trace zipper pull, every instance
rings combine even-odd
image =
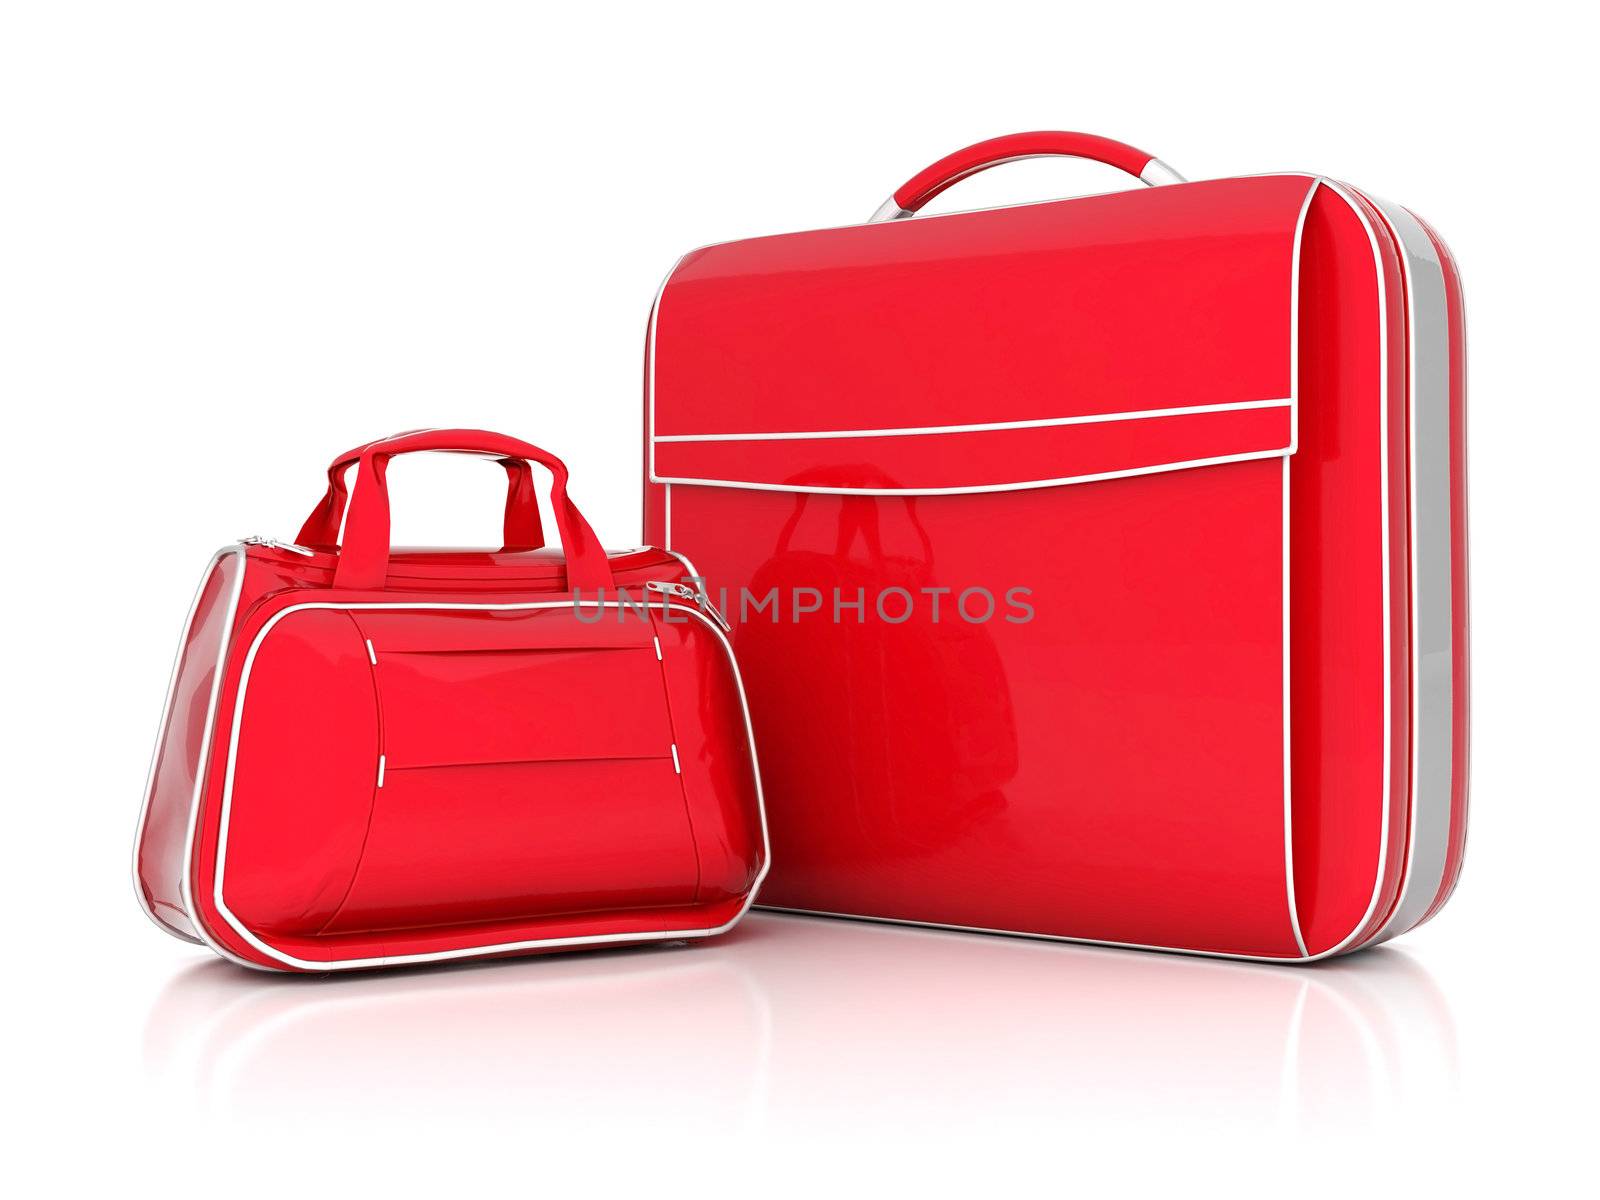
[[[731,625],[703,591],[692,588],[680,583],[668,583],[656,581],[649,581],[645,585],[647,591],[653,591],[672,597],[691,601],[703,612],[725,633],[731,633]]]
[[[698,605],[700,601],[698,593],[682,584],[657,581],[649,581],[644,585],[647,591],[675,598],[692,600]]]
[[[315,551],[297,544],[285,542],[257,535],[243,538],[240,544],[253,545],[295,553],[307,557],[315,557]]]

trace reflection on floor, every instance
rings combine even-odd
[[[1010,1107],[1084,1126],[1175,1118],[1200,1131],[1210,1122],[1278,1129],[1357,1127],[1404,1116],[1455,1087],[1455,1040],[1448,1003],[1424,970],[1400,950],[1382,949],[1309,968],[1287,968],[823,919],[756,913],[730,936],[713,942],[313,979],[264,975],[208,960],[173,978],[148,1015],[144,1052],[150,1084],[188,1092],[213,1114],[279,1134],[309,1133],[431,1107],[477,1110],[486,1127],[552,1128],[585,1120],[827,1130],[845,1121],[993,1120]]]

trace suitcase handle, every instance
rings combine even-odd
[[[409,432],[367,444],[357,452],[358,473],[348,501],[348,512],[333,583],[335,587],[360,590],[384,588],[390,554],[390,516],[386,475],[389,460],[399,454],[428,451],[476,454],[542,465],[552,473],[551,502],[566,559],[567,590],[573,592],[614,591],[614,579],[605,553],[592,529],[567,494],[568,472],[562,460],[530,443],[487,431],[464,429],[440,429]]]
[[[502,552],[532,551],[544,547],[544,537],[531,468],[523,459],[501,458],[500,463],[508,475],[508,491],[504,517]],[[323,498],[305,521],[295,540],[299,545],[336,547],[347,503],[346,473],[357,461],[368,444],[354,448],[334,460],[328,471],[329,487]]]
[[[942,158],[908,180],[869,218],[869,223],[908,218],[947,188],[976,173],[1001,164],[1029,158],[1053,156],[1083,158],[1112,165],[1152,186],[1186,182],[1183,177],[1156,157],[1123,143],[1091,134],[1063,131],[1034,131],[1003,136],[976,143]]]

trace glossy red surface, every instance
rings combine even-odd
[[[1290,468],[1290,533],[1292,820],[1296,904],[1307,951],[1316,954],[1376,930],[1398,895],[1399,877],[1405,835],[1408,747],[1407,534],[1405,520],[1405,358],[1384,352],[1405,342],[1397,251],[1363,200],[1319,187],[1307,215],[1301,252],[1299,352],[1300,440]]]
[[[726,640],[682,582],[687,570],[677,557],[647,549],[608,559],[562,491],[555,506],[564,539],[581,548],[583,571],[610,580],[609,607],[574,608],[566,577],[580,566],[552,552],[387,552],[387,504],[371,502],[381,470],[358,477],[343,551],[244,546],[222,553],[210,571],[188,631],[138,847],[136,871],[147,906],[160,922],[246,964],[303,971],[716,933],[743,914],[766,866],[765,828],[740,683]],[[498,455],[521,452],[505,442],[469,430],[423,438]],[[387,579],[381,587],[349,588],[337,582],[344,558],[365,550],[359,569]],[[364,465],[419,446],[414,436],[363,448]],[[618,588],[635,606],[618,607]]]
[[[1095,135],[1066,131],[1035,131],[1002,136],[980,142],[957,151],[932,164],[902,185],[892,196],[903,210],[915,211],[951,186],[977,172],[1015,159],[1045,155],[1057,155],[1093,159],[1119,168],[1137,177],[1144,169],[1153,156],[1126,144]]]
[[[1291,273],[1297,217],[1311,182],[1300,175],[1208,182],[1004,209],[755,239],[694,250],[675,268],[656,315],[654,438],[1010,423],[1288,399],[1291,387]],[[892,439],[853,439],[860,455],[875,461]],[[996,449],[1002,460],[1037,432],[1023,427]],[[799,448],[794,466],[808,464],[810,447]],[[748,450],[759,443],[706,443]],[[657,463],[672,445],[657,440]]]
[[[646,537],[691,555],[729,615],[751,699],[777,856],[763,904],[814,911],[1291,961],[1357,948],[1378,934],[1406,886],[1411,718],[1406,319],[1400,249],[1365,198],[1332,182],[1281,174],[727,243],[687,254],[666,284],[652,319],[647,366]],[[969,621],[956,606],[966,594],[998,598],[994,619]],[[900,594],[945,603],[901,618]],[[1025,588],[1029,620],[1005,602]]]

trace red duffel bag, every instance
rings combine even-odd
[[[280,970],[327,971],[719,934],[748,910],[769,861],[759,779],[740,676],[721,622],[681,557],[650,547],[608,555],[567,495],[566,467],[532,444],[480,430],[429,430],[377,441],[338,458],[327,491],[294,545],[255,539],[222,550],[208,568],[183,636],[135,847],[135,884],[141,903],[158,926],[243,965]],[[386,465],[395,454],[427,450],[490,455],[507,469],[506,546],[498,551],[390,551]],[[548,467],[564,556],[544,549],[529,463]],[[360,466],[347,505],[344,474]]]

